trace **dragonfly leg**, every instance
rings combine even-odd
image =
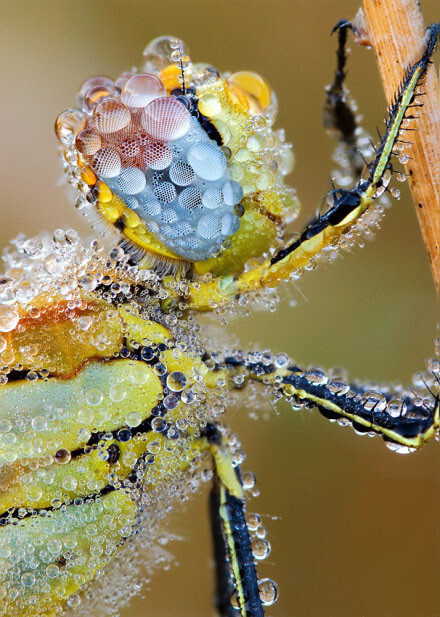
[[[264,609],[260,598],[257,573],[252,551],[251,540],[245,517],[246,505],[241,478],[240,469],[233,465],[232,458],[225,443],[220,428],[213,424],[207,424],[203,437],[206,441],[206,448],[210,453],[214,462],[214,481],[210,498],[210,509],[216,571],[216,604],[220,617],[264,617]]]

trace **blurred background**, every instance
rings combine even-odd
[[[328,35],[339,17],[353,18],[358,8],[358,0],[209,0],[43,0],[0,0],[0,58],[2,74],[0,126],[2,141],[1,163],[0,246],[17,234],[73,227],[85,234],[87,227],[73,208],[73,199],[63,184],[52,125],[59,112],[75,105],[77,88],[84,78],[97,73],[116,76],[141,60],[143,48],[151,38],[170,33],[187,41],[193,61],[206,61],[223,70],[254,70],[267,77],[281,104],[277,126],[284,127],[295,148],[297,163],[291,179],[304,205],[297,229],[313,215],[322,194],[329,190],[332,144],[321,129],[322,89],[332,78],[336,40]],[[391,453],[380,439],[359,438],[353,431],[330,424],[318,414],[292,412],[286,404],[269,413],[269,421],[249,419],[249,404],[230,411],[228,423],[238,432],[248,456],[243,469],[255,471],[262,496],[250,500],[249,510],[261,513],[273,550],[268,560],[260,565],[260,576],[274,578],[280,587],[279,602],[267,612],[274,617],[432,617],[440,615],[440,444],[434,443],[407,457]],[[353,378],[410,383],[412,374],[423,367],[425,358],[432,356],[439,306],[413,207],[405,184],[403,194],[388,213],[375,242],[309,274],[296,285],[285,286],[277,313],[257,312],[252,318],[235,320],[228,326],[242,347],[285,351],[302,364],[346,367]],[[135,598],[123,617],[194,617],[212,615],[212,574],[206,490],[174,514],[169,528],[185,540],[172,546],[179,566],[156,576],[144,599]],[[382,126],[385,103],[372,52],[353,48],[349,69],[349,85],[371,133]],[[424,0],[422,4],[427,23],[439,19],[439,0]]]

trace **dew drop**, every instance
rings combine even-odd
[[[127,392],[126,387],[121,384],[112,384],[110,387],[109,391],[109,395],[110,399],[114,402],[120,402],[125,399]]]
[[[17,325],[19,321],[19,316],[18,312],[16,308],[12,306],[0,305],[0,332],[9,332],[13,330]]]
[[[278,598],[278,592],[277,587],[274,581],[268,578],[260,579],[258,585],[260,598],[263,606],[269,606],[274,605]]]
[[[56,462],[60,464],[66,464],[70,462],[71,458],[71,453],[66,449],[62,448],[58,450],[57,450],[54,456],[55,463]]]
[[[21,582],[23,586],[28,588],[33,586],[35,582],[35,578],[34,574],[30,573],[24,573],[21,578]]]
[[[132,427],[136,427],[140,425],[142,421],[142,416],[137,412],[132,412],[128,413],[126,417],[126,422],[128,426]]]
[[[185,374],[179,371],[174,371],[168,375],[167,380],[167,385],[168,389],[174,392],[181,392],[186,387],[187,381]]]
[[[179,403],[179,399],[174,395],[170,394],[164,398],[163,403],[164,407],[168,410],[172,410],[176,408]]]
[[[92,406],[99,406],[103,400],[103,395],[101,391],[98,389],[95,388],[88,390],[85,395],[85,399],[87,403],[88,404]]]
[[[271,546],[269,542],[262,538],[256,538],[252,543],[252,553],[255,559],[262,560],[266,559],[269,555],[271,550]]]
[[[32,428],[36,431],[43,431],[47,429],[47,421],[45,417],[43,416],[34,416],[36,417],[32,418],[31,424]]]

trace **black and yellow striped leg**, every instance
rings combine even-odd
[[[239,468],[233,466],[231,456],[223,443],[221,431],[215,425],[209,424],[204,432],[215,466],[215,477],[210,499],[210,507],[216,569],[216,605],[221,617],[264,617],[264,611],[259,592],[257,572],[252,552],[251,540],[245,517],[245,501]]]
[[[242,360],[243,353],[239,359],[232,357],[226,358],[225,365],[229,370],[232,384],[236,373],[241,373],[244,377],[243,381],[258,381],[272,386],[291,402],[292,406],[298,409],[303,406],[317,409],[327,418],[333,420],[339,419],[351,424],[357,432],[373,432],[381,436],[398,451],[409,451],[421,447],[426,442],[440,433],[440,377],[436,372],[432,373],[432,385],[427,382],[424,390],[405,391],[394,392],[387,387],[380,390],[367,386],[346,383],[343,379],[334,378],[320,370],[306,370],[293,366],[283,369],[279,369],[272,365]]]
[[[220,513],[221,502],[220,487],[220,483],[215,478],[210,497],[210,515],[214,554],[216,587],[215,598],[215,605],[218,611],[220,617],[236,617],[236,611],[230,602],[235,589],[231,576],[230,569],[227,544],[223,528],[223,522]]]
[[[206,281],[197,281],[188,287],[187,308],[200,311],[209,311],[227,304],[233,299],[237,300],[242,294],[264,288],[274,288],[282,281],[290,278],[313,262],[316,256],[328,247],[336,247],[344,235],[349,232],[371,205],[386,189],[390,180],[390,161],[395,152],[394,148],[396,143],[402,141],[402,131],[406,131],[406,127],[402,126],[405,120],[413,118],[411,111],[412,107],[422,105],[416,100],[419,95],[418,87],[422,82],[436,47],[440,28],[440,24],[432,24],[428,30],[428,38],[424,52],[418,61],[408,67],[403,76],[402,82],[389,109],[385,132],[377,148],[374,160],[368,163],[368,177],[362,177],[351,190],[341,188],[330,191],[324,198],[328,206],[307,224],[300,233],[295,235],[291,242],[281,247],[269,258],[236,277],[231,276],[215,277]]]
[[[373,432],[380,435],[398,451],[409,451],[420,447],[439,433],[440,421],[439,390],[426,392],[424,400],[418,395],[397,395],[388,389],[381,391],[353,384],[349,385],[324,380],[315,380],[302,371],[293,371],[288,375],[283,377],[281,386],[285,395],[290,396],[300,404],[315,408],[327,418],[332,420],[346,418],[359,433]]]
[[[325,100],[323,112],[323,125],[328,134],[344,147],[349,167],[348,171],[355,179],[361,176],[365,163],[359,148],[357,134],[358,127],[355,114],[349,103],[345,86],[347,53],[346,48],[347,38],[349,30],[353,30],[352,24],[346,20],[340,20],[332,30],[332,34],[337,32],[338,38],[338,45],[336,53],[337,64],[332,84],[325,88]]]

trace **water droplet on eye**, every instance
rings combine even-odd
[[[200,142],[195,144],[188,150],[187,157],[188,162],[191,166],[197,176],[203,180],[214,181],[220,180],[226,170],[226,157],[220,148],[215,144],[208,142]]]
[[[0,305],[0,332],[9,332],[13,330],[17,325],[19,321],[19,315],[17,309],[12,306]]]
[[[211,239],[215,238],[221,234],[221,222],[216,216],[209,214],[202,216],[199,220],[197,226],[197,232],[199,236],[205,239]]]
[[[182,186],[187,186],[193,182],[195,178],[194,172],[191,166],[183,161],[177,161],[171,165],[169,172],[170,179],[175,185]]]
[[[260,598],[263,606],[269,606],[274,605],[278,598],[278,592],[277,587],[274,581],[268,578],[260,579],[258,583],[259,591]]]
[[[157,98],[166,96],[166,90],[159,78],[152,74],[146,73],[144,74],[136,74],[127,81],[122,90],[121,97],[125,105],[132,108],[141,108],[145,107],[153,100]]]
[[[80,124],[84,118],[84,113],[76,109],[70,109],[61,113],[58,117],[55,124],[55,131],[58,138],[61,143],[68,146],[74,142],[76,132]]]
[[[228,181],[223,185],[222,190],[223,200],[227,205],[232,206],[238,204],[241,200],[243,196],[243,190],[240,184],[236,182],[232,181]]]
[[[154,141],[149,141],[144,148],[142,155],[146,168],[150,168],[154,170],[162,170],[167,168],[171,164],[173,157],[171,152],[167,145],[163,143]]]
[[[75,145],[79,152],[85,155],[91,156],[97,153],[101,149],[102,141],[100,135],[89,129],[83,129],[77,136],[75,141]]]
[[[99,133],[109,134],[117,132],[126,127],[130,123],[131,115],[127,107],[117,99],[107,99],[98,104],[93,115],[92,122]]]
[[[150,136],[160,141],[173,141],[184,137],[187,133],[190,126],[191,116],[187,108],[179,101],[174,97],[161,97],[153,100],[146,106],[141,119],[142,125]]]
[[[63,448],[57,450],[54,456],[55,463],[56,462],[60,464],[66,464],[70,462],[71,458],[71,453],[67,450]]]
[[[154,190],[154,194],[157,199],[160,203],[165,204],[170,203],[175,200],[177,195],[175,187],[171,182],[163,182],[157,186]]]
[[[118,176],[121,170],[121,160],[119,154],[113,148],[104,147],[97,152],[92,161],[92,166],[95,172],[102,178],[112,178]]]
[[[145,188],[146,184],[146,176],[141,170],[136,167],[127,167],[122,170],[118,177],[117,181],[119,189],[124,193],[128,195],[135,195],[141,192]]]
[[[186,387],[187,381],[185,374],[179,371],[171,372],[167,378],[167,385],[168,389],[174,392],[181,392]]]

